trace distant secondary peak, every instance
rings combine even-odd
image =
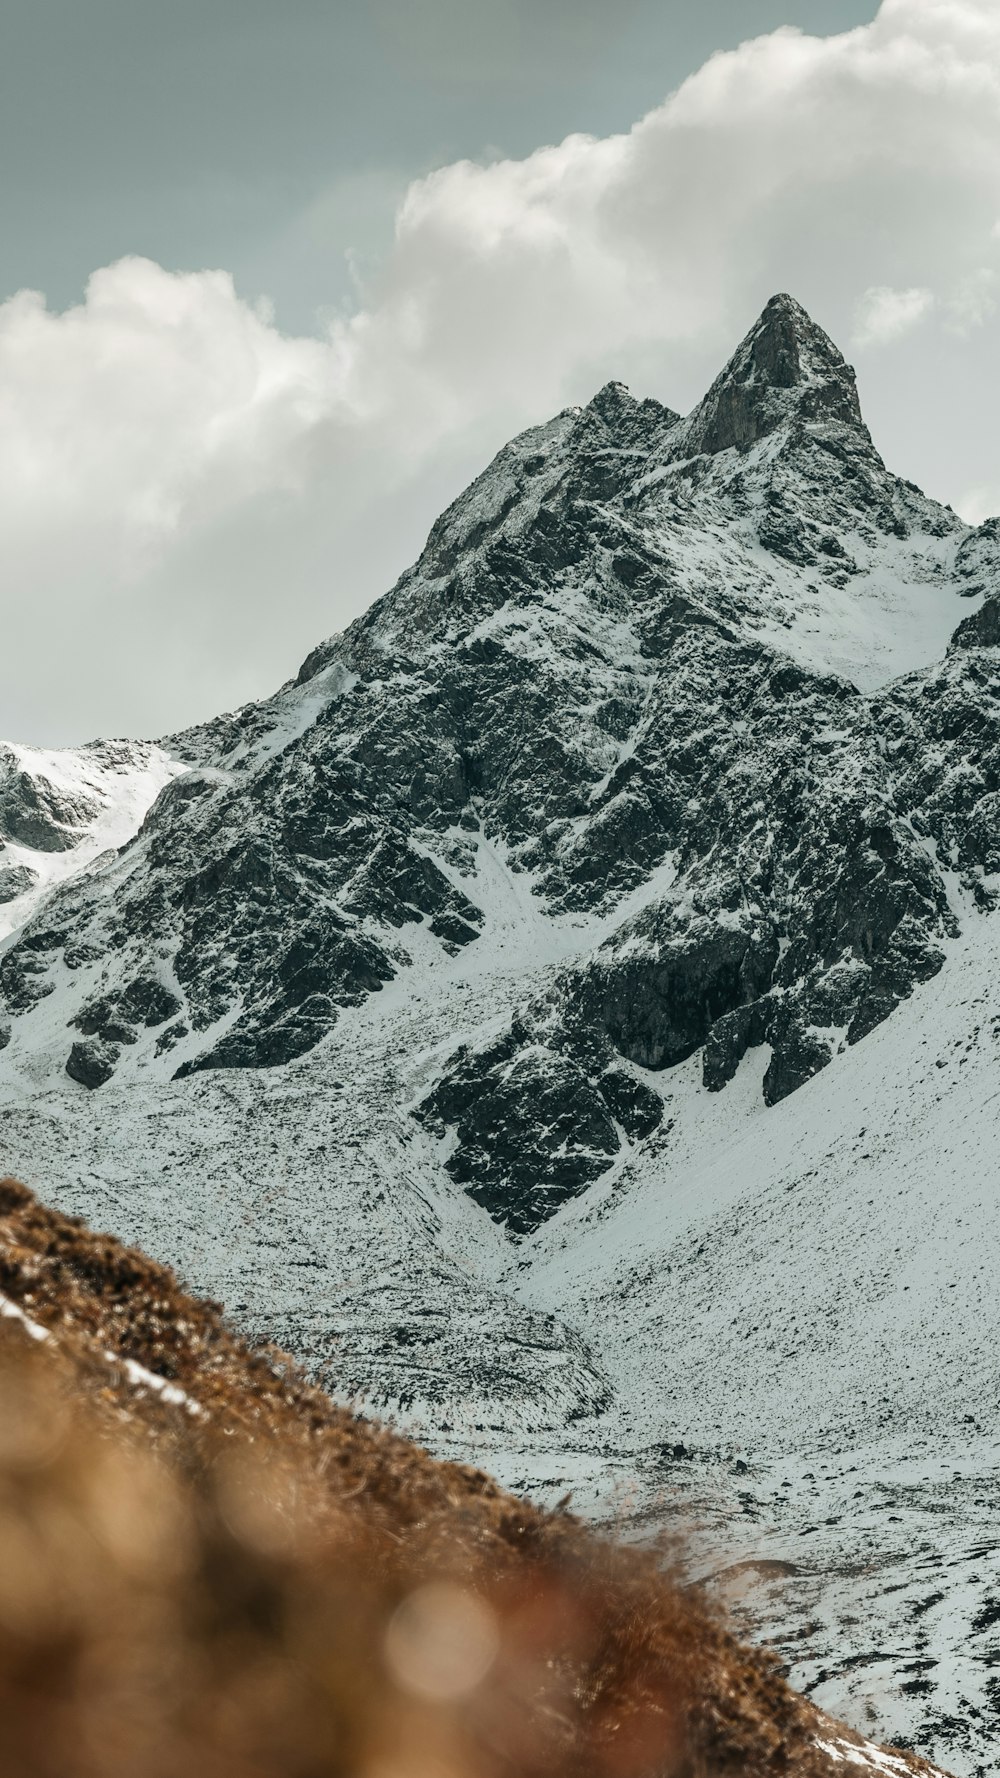
[[[604,419],[615,419],[623,410],[627,411],[636,407],[636,401],[627,386],[622,381],[612,380],[605,384],[592,399],[588,406]]]
[[[608,442],[621,448],[649,449],[681,420],[679,415],[651,397],[637,399],[623,382],[611,381],[604,385],[583,410],[581,417],[589,429],[597,422],[600,433],[609,435]]]
[[[859,405],[854,371],[830,338],[791,295],[780,294],[772,298],[698,408],[689,419],[685,449],[691,454],[714,453],[733,447],[745,450],[792,418],[844,423],[867,435]]]

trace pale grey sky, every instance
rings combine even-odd
[[[694,403],[773,292],[792,291],[856,362],[864,412],[889,464],[975,520],[1000,510],[1000,455],[991,396],[1000,377],[1000,4],[988,0],[658,0],[377,0],[349,6],[296,0],[0,0],[0,736],[59,745],[99,734],[162,734],[274,689],[315,645],[366,607],[416,555],[435,517],[510,436],[618,377],[682,410]]]
[[[628,128],[712,53],[787,22],[820,34],[870,20],[877,0],[0,0],[0,299],[25,286],[41,289],[56,308],[79,300],[90,272],[127,254],[146,255],[172,270],[227,267],[244,297],[271,296],[285,331],[310,331],[319,312],[354,299],[346,252],[364,269],[390,242],[395,203],[412,177],[457,159],[523,155],[578,130],[604,136]]]

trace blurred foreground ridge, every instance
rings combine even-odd
[[[249,1348],[228,1331],[216,1307],[185,1295],[167,1270],[44,1209],[15,1181],[0,1182],[0,1668],[4,1770],[23,1778],[150,1778],[319,1778],[326,1774],[597,1774],[675,1778],[831,1778],[845,1768],[903,1778],[931,1768],[860,1741],[790,1692],[771,1657],[741,1648],[700,1596],[666,1577],[654,1557],[600,1538],[564,1514],[546,1515],[506,1494],[478,1472],[443,1463],[336,1407],[276,1352]]]

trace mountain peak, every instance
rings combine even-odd
[[[794,298],[783,292],[772,297],[705,398],[689,419],[685,444],[689,454],[713,454],[732,447],[745,450],[794,417],[848,425],[868,438],[857,396],[855,373],[834,343]]]
[[[680,421],[680,415],[651,397],[637,399],[623,382],[611,380],[601,388],[583,411],[584,421],[598,421],[600,432],[605,433],[620,447],[649,450]]]

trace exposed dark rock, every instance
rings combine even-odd
[[[893,775],[896,801],[941,864],[957,872],[983,907],[995,905],[997,892],[994,880],[1000,872],[1000,650],[970,639],[966,623],[990,625],[990,604],[959,627],[966,639],[951,648],[940,665],[887,688],[877,701],[876,709]]]
[[[325,641],[309,652],[296,675],[296,684],[303,685],[315,678],[334,657],[335,639]]]
[[[222,1068],[266,1068],[283,1065],[307,1053],[331,1031],[337,1019],[337,1006],[332,997],[324,992],[310,992],[299,1001],[293,997],[303,989],[301,975],[294,984],[291,996],[286,998],[282,1014],[263,1028],[252,1019],[238,1020],[210,1050],[180,1066],[174,1078],[182,1078],[205,1069]],[[381,985],[376,978],[371,977],[372,987]]]
[[[707,1036],[703,1056],[703,1081],[709,1091],[720,1091],[734,1078],[740,1063],[748,1051],[767,1041],[771,1009],[767,1002],[758,1002],[737,1006],[714,1022]]]
[[[858,1042],[891,1015],[900,1002],[888,989],[879,989],[873,987],[858,1004],[847,1031],[847,1039],[850,1044]]]
[[[662,1101],[657,1093],[643,1082],[620,1067],[613,1067],[606,1070],[597,1080],[598,1089],[615,1118],[630,1138],[641,1139],[651,1134],[661,1123],[663,1114]]]
[[[128,984],[120,998],[120,1004],[126,1016],[149,1027],[159,1026],[181,1010],[181,1003],[176,994],[161,982],[152,977],[141,977]]]
[[[686,426],[685,449],[690,453],[715,453],[731,448],[745,450],[794,417],[845,424],[866,433],[857,396],[855,374],[831,340],[790,296],[779,295],[771,299],[758,322]]]
[[[450,948],[457,949],[479,938],[479,931],[465,920],[447,910],[434,916],[429,923],[431,932]]]
[[[58,852],[71,849],[79,843],[88,825],[99,811],[99,805],[81,792],[72,793],[54,785],[44,777],[18,768],[15,757],[4,749],[0,751],[0,834],[22,845],[44,852]]]
[[[19,946],[0,957],[0,985],[6,1010],[15,1015],[29,1010],[54,990],[54,983],[49,981],[46,961],[28,946]]]
[[[181,1003],[177,996],[162,983],[151,977],[139,977],[114,993],[101,996],[86,1003],[71,1022],[86,1036],[97,1036],[110,1046],[135,1044],[138,1036],[136,1026],[156,1027],[181,1011]]]
[[[794,1092],[828,1064],[832,1058],[832,1048],[820,1033],[810,1028],[797,1008],[779,1004],[775,1011],[769,1030],[773,1053],[763,1079],[763,1093],[766,1104],[773,1105]]]
[[[90,1037],[73,1043],[66,1065],[66,1073],[74,1080],[91,1090],[95,1089],[106,1083],[113,1075],[120,1053],[115,1045],[96,1037]]]
[[[537,1044],[522,1044],[517,1030],[483,1052],[460,1051],[454,1067],[417,1111],[433,1130],[450,1126],[458,1132],[459,1146],[445,1164],[453,1179],[514,1235],[526,1234],[604,1171],[621,1148],[607,1097],[572,1058]],[[637,1098],[639,1116],[649,1118],[649,1109]]]
[[[158,1057],[173,1048],[176,1044],[189,1034],[189,1029],[184,1023],[179,1021],[169,1027],[158,1036],[155,1047],[155,1052]]]
[[[967,597],[1000,593],[1000,518],[995,517],[988,520],[961,539],[956,553],[955,572],[961,593]]]
[[[607,959],[599,952],[580,986],[580,1002],[619,1051],[643,1067],[659,1069],[676,1064],[702,1045],[716,1019],[760,995],[770,985],[778,955],[777,936],[761,921],[730,925],[706,916],[689,921],[668,903],[644,911],[608,949]]]
[[[37,873],[25,864],[0,866],[0,903],[10,902],[28,891],[37,880]]]

